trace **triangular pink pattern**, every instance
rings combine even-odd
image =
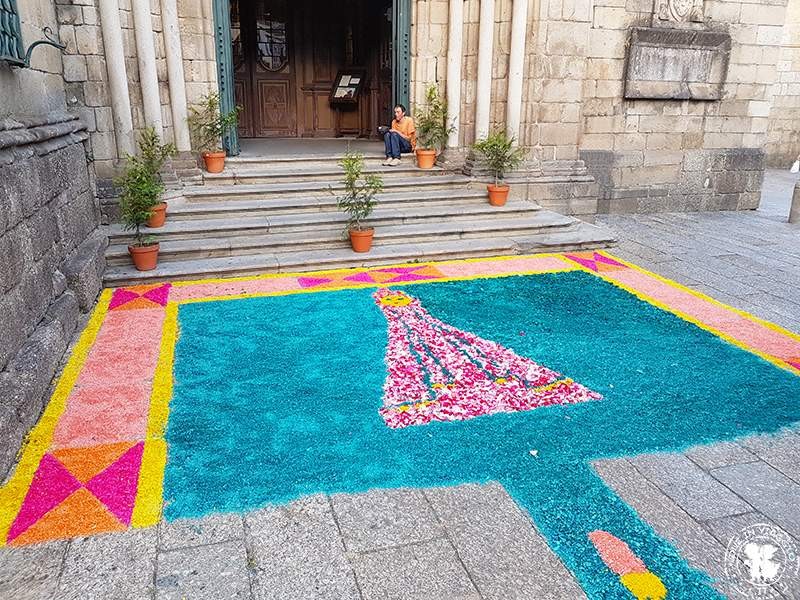
[[[49,454],[45,454],[41,460],[19,512],[8,533],[7,541],[11,541],[21,534],[57,505],[82,486],[80,482],[55,458]]]
[[[429,279],[435,279],[435,276],[420,275],[413,273],[406,273],[393,278],[385,283],[390,283],[412,281],[422,280]]]
[[[139,297],[139,294],[123,288],[120,288],[115,290],[109,305],[109,310],[112,310]]]
[[[787,363],[788,364],[793,367],[799,370],[800,370],[800,361],[796,361],[788,360]]]
[[[299,277],[298,282],[301,286],[305,288],[309,287],[313,287],[329,283],[333,280],[329,278]]]
[[[625,265],[601,254],[594,252],[591,258],[577,255],[567,254],[566,257],[576,262],[593,271],[598,272],[597,262],[620,267],[625,267]]]
[[[503,412],[524,411],[556,404],[567,404],[599,399],[602,395],[497,343],[458,329],[430,315],[418,299],[403,292],[382,288],[372,295],[388,321],[388,342],[386,352],[387,377],[384,386],[384,405],[379,411],[389,427],[398,428],[438,421],[466,420],[477,416]]]
[[[356,274],[345,277],[344,279],[348,281],[368,283],[373,283],[375,282],[370,273],[365,271],[366,272],[361,272]]]
[[[167,305],[171,284],[165,284],[156,288],[149,290],[142,295],[143,297],[163,306]]]
[[[128,450],[115,462],[90,480],[85,487],[90,491],[125,525],[129,525],[134,505],[137,489],[139,471],[141,463],[144,442],[140,442]]]
[[[421,266],[407,267],[393,267],[387,268],[377,269],[378,272],[391,273],[396,273],[401,274],[412,273],[412,272],[426,267],[426,265],[419,265]]]

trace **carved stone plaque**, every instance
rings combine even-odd
[[[647,28],[632,28],[628,50],[625,87],[625,98],[720,100],[727,74],[731,42],[730,34],[723,32],[700,31],[685,29]]]

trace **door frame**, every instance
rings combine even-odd
[[[234,74],[232,55],[232,43],[230,13],[230,0],[213,0],[213,11],[220,110],[224,113],[234,110],[236,106],[235,97]],[[393,29],[392,36],[393,51],[392,88],[393,102],[404,104],[408,108],[410,84],[410,48],[411,0],[392,0]],[[223,145],[228,155],[238,155],[240,151],[238,133],[235,129],[224,137]]]

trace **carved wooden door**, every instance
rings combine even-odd
[[[294,65],[292,59],[292,11],[287,0],[231,0],[231,24],[233,36],[233,56],[237,105],[242,107],[239,129],[241,137],[293,137],[297,132],[295,102],[296,98]]]

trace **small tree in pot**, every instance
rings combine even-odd
[[[190,114],[188,120],[196,146],[201,153],[208,173],[219,173],[224,169],[225,159],[225,152],[222,146],[222,138],[237,127],[239,106],[225,114],[221,114],[219,97],[218,93],[210,93],[202,98],[197,106],[190,107]]]
[[[138,142],[139,152],[139,157],[128,157],[128,161],[139,165],[154,178],[157,182],[161,182],[161,171],[167,159],[175,155],[177,151],[173,144],[162,144],[160,139],[154,128],[148,127],[141,134]],[[148,227],[155,228],[162,227],[165,221],[167,204],[160,199],[161,192],[154,199],[150,217],[146,223]]]
[[[129,158],[128,164],[123,175],[115,182],[121,187],[120,206],[123,225],[126,230],[135,232],[134,243],[127,247],[137,270],[146,271],[154,269],[157,264],[159,245],[152,236],[145,235],[141,230],[142,226],[146,224],[151,215],[153,206],[157,203],[164,190],[163,182],[154,177],[148,168],[142,161]]]
[[[446,104],[440,95],[436,85],[431,83],[426,90],[426,102],[424,107],[419,113],[416,120],[418,141],[418,146],[415,152],[418,168],[427,169],[434,167],[436,158],[446,143],[449,135],[455,128],[447,125],[447,111]]]
[[[502,206],[506,203],[510,187],[503,183],[504,175],[521,164],[527,153],[527,149],[515,146],[515,141],[513,137],[509,138],[504,131],[497,131],[489,134],[487,138],[476,142],[473,147],[486,161],[488,166],[494,173],[494,183],[487,186],[490,204],[494,206]]]
[[[364,227],[363,221],[371,215],[376,203],[375,196],[383,190],[383,180],[379,175],[375,174],[364,175],[364,159],[361,153],[353,152],[348,149],[339,164],[344,169],[344,193],[337,197],[337,207],[348,214],[347,231],[349,235],[352,247],[355,252],[368,252],[371,247],[375,228]]]

